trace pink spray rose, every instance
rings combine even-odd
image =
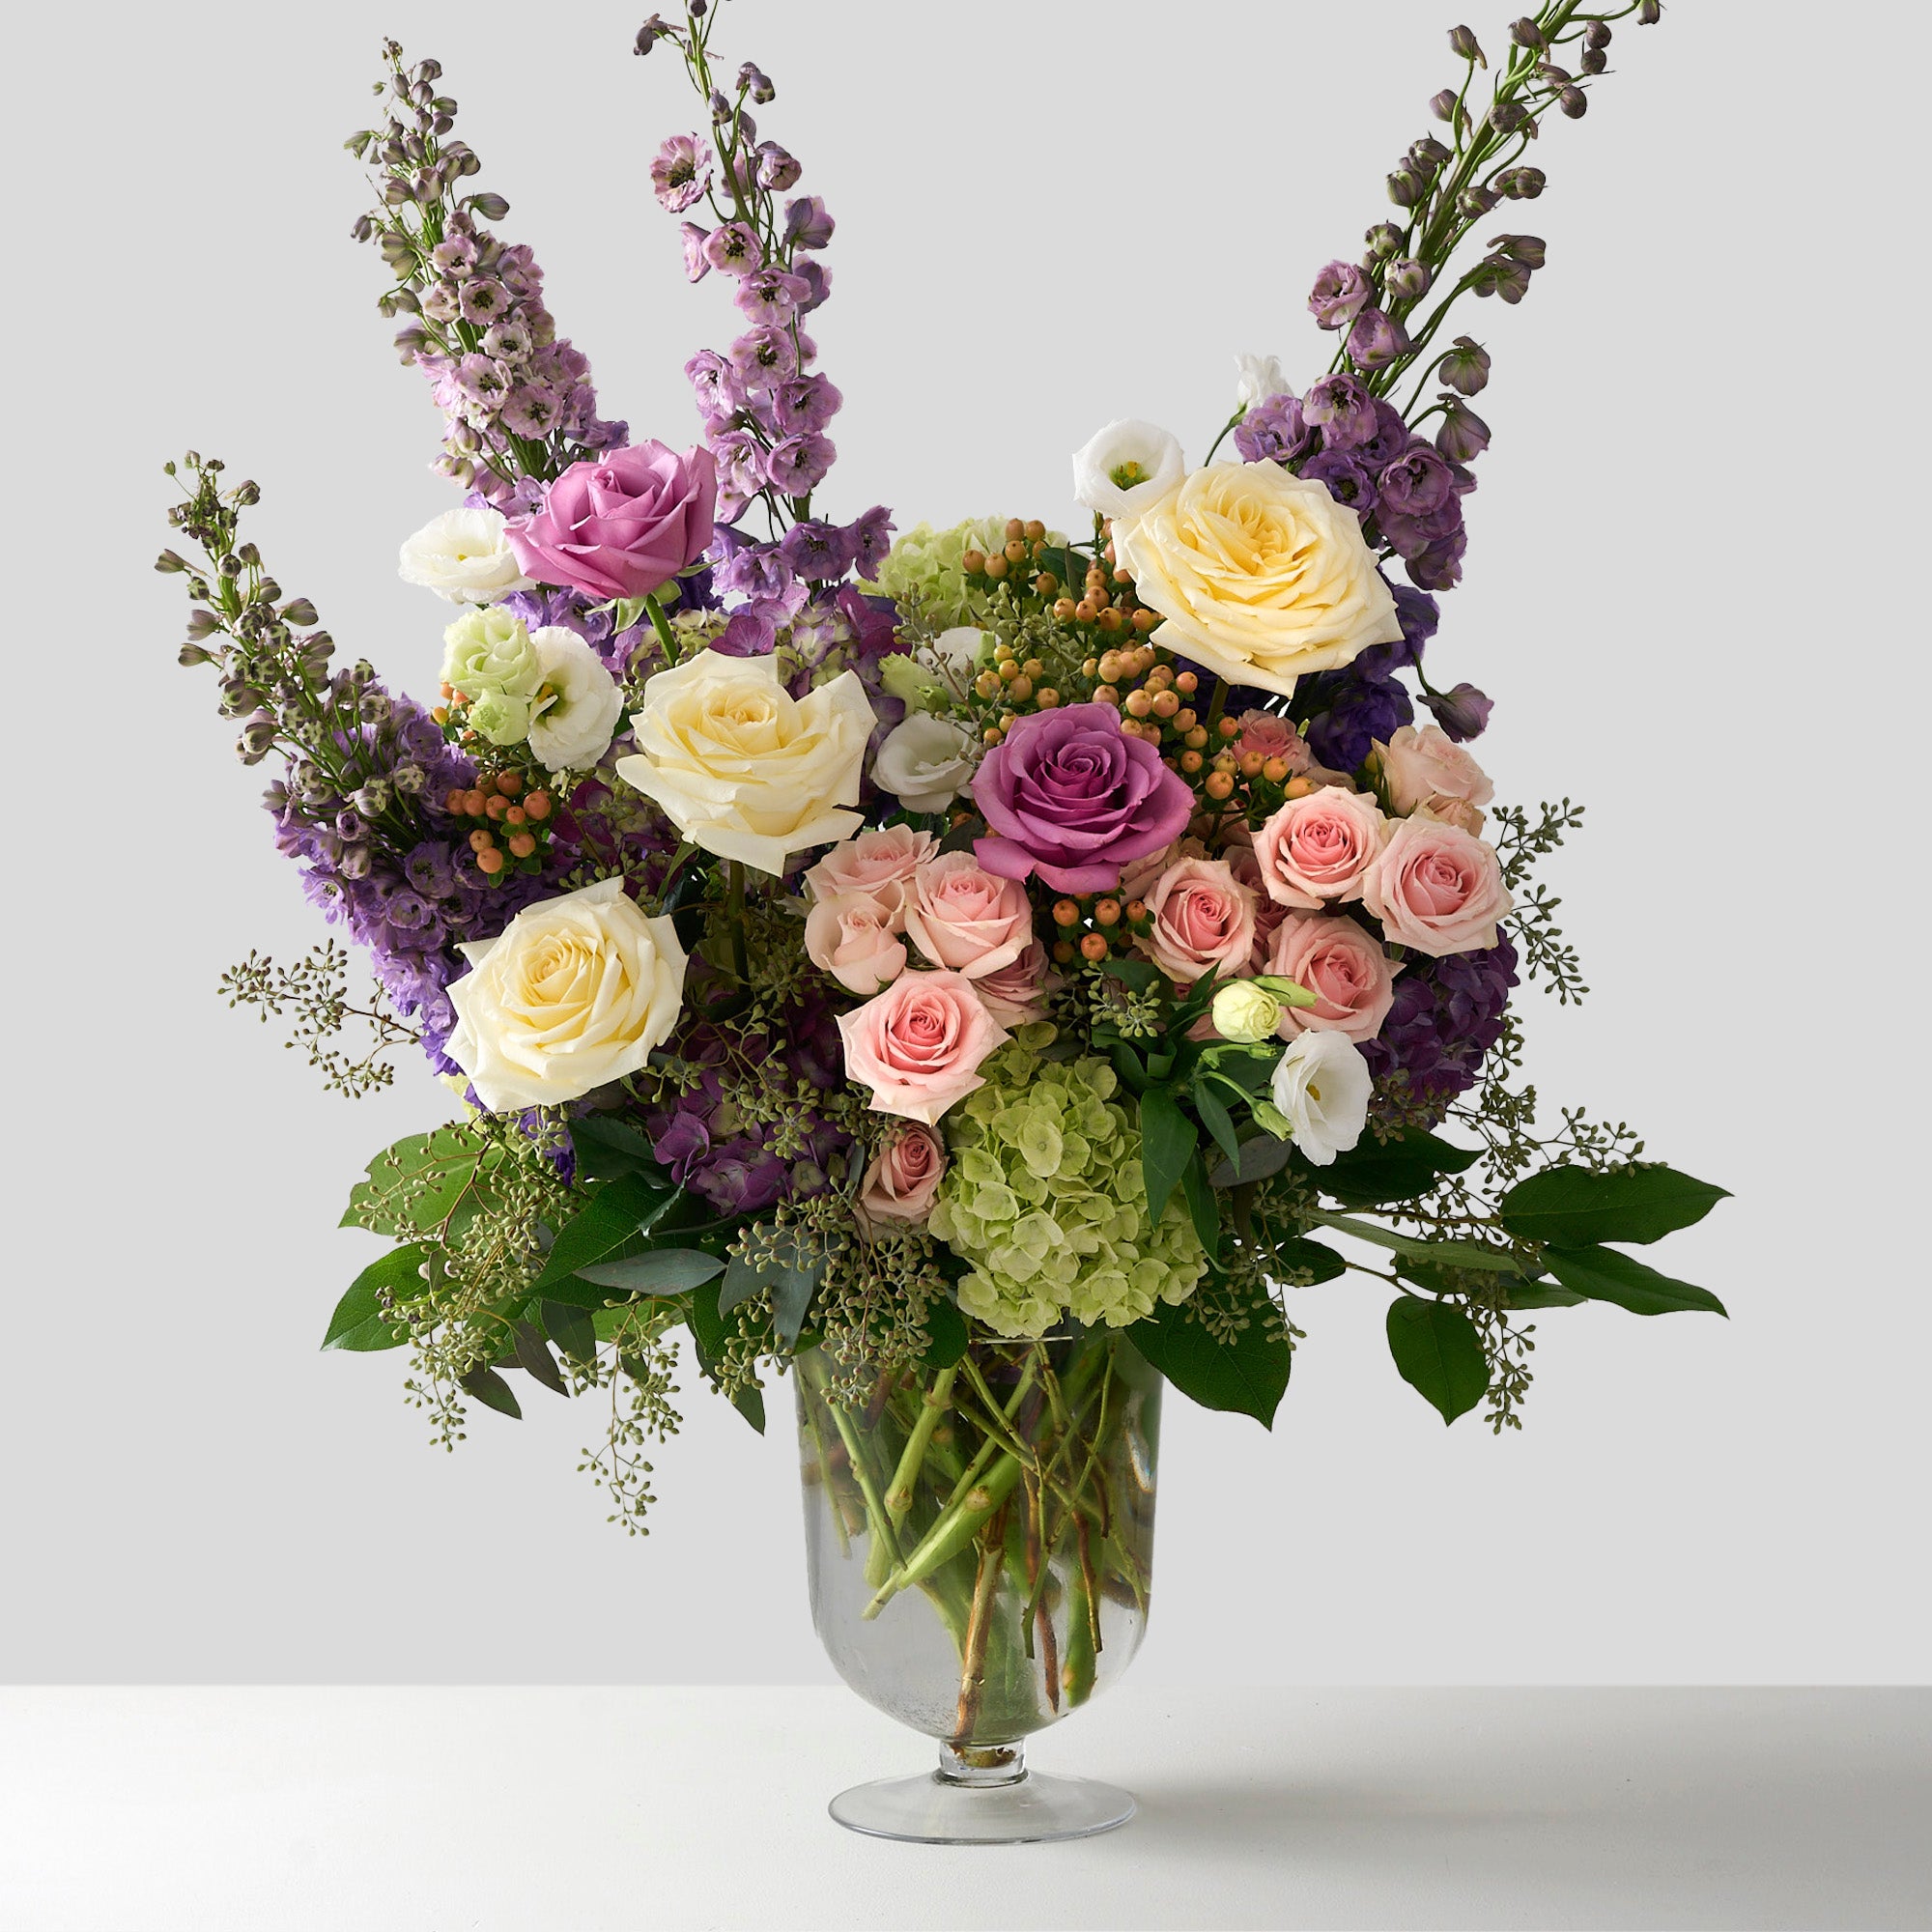
[[[1273,938],[1265,971],[1293,980],[1319,997],[1313,1008],[1284,1008],[1279,1033],[1287,1039],[1307,1029],[1334,1031],[1357,1042],[1376,1037],[1390,1009],[1394,998],[1392,966],[1380,941],[1350,918],[1288,913]]]
[[[1145,900],[1159,879],[1174,865],[1183,858],[1207,858],[1208,849],[1202,840],[1190,837],[1179,839],[1155,852],[1123,866],[1116,896],[1124,904],[1136,899]]]
[[[1432,723],[1418,730],[1410,724],[1400,727],[1385,744],[1378,748],[1392,810],[1404,817],[1422,808],[1473,833],[1481,829],[1481,809],[1493,798],[1493,785],[1471,755]],[[1449,808],[1467,807],[1466,814]],[[1475,824],[1465,822],[1472,813]]]
[[[507,542],[526,575],[540,582],[581,590],[599,600],[640,597],[657,591],[682,569],[701,557],[711,542],[718,483],[711,454],[698,446],[680,454],[653,440],[572,464],[550,487],[541,508],[507,525]]]
[[[1012,1027],[1047,1018],[1048,997],[1056,982],[1044,944],[1037,937],[1015,961],[973,980],[974,987],[988,1011],[1002,1026]]]
[[[956,971],[906,972],[868,1003],[838,1017],[848,1078],[872,1090],[872,1110],[932,1124],[954,1103],[983,1084],[977,1067],[1010,1037],[977,996],[972,981]]]
[[[1145,900],[1152,928],[1138,943],[1164,974],[1178,983],[1190,983],[1211,973],[1233,975],[1245,969],[1254,941],[1256,895],[1237,881],[1226,861],[1186,858],[1178,861],[1161,875]]]
[[[1232,747],[1239,756],[1260,755],[1264,760],[1281,758],[1294,772],[1304,768],[1308,757],[1307,747],[1289,720],[1258,709],[1243,713],[1237,721],[1241,731]]]
[[[867,893],[856,892],[817,899],[806,918],[805,948],[813,964],[832,975],[851,992],[870,998],[904,970],[908,958],[904,943],[895,936],[891,912]]]
[[[985,872],[971,854],[953,851],[921,866],[905,890],[904,926],[909,938],[928,960],[976,980],[1015,962],[1034,940],[1032,909],[1023,883]]]
[[[1363,878],[1386,837],[1386,823],[1373,796],[1326,785],[1304,796],[1288,800],[1256,833],[1255,848],[1265,891],[1278,902],[1295,909],[1318,910],[1330,901],[1347,902],[1361,897]]]
[[[1493,947],[1497,942],[1497,923],[1512,905],[1493,848],[1462,829],[1423,815],[1400,820],[1363,881],[1362,898],[1369,911],[1382,923],[1387,939],[1436,957]]]
[[[949,1162],[943,1144],[932,1127],[917,1122],[907,1122],[891,1135],[866,1170],[854,1208],[861,1229],[871,1239],[895,1226],[921,1225],[929,1214]]]
[[[881,830],[866,831],[835,846],[803,875],[807,891],[814,900],[854,893],[865,893],[890,914],[894,931],[904,929],[903,888],[936,852],[936,842],[931,834],[896,825]]]

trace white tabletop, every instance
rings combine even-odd
[[[1932,1912],[1932,1690],[1408,1690],[1137,1694],[1131,1683],[1033,1747],[1040,1768],[1103,1776],[1138,1792],[1142,1815],[1122,1832],[1080,1844],[940,1850],[855,1838],[827,1820],[824,1802],[840,1785],[924,1765],[926,1746],[839,1691],[813,1688],[0,1690],[0,1924],[13,1932],[523,1932],[747,1928],[1484,1926],[1926,1926]]]

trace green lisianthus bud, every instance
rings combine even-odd
[[[1212,1024],[1225,1040],[1242,1043],[1256,1043],[1273,1037],[1282,1016],[1282,1005],[1273,993],[1252,980],[1235,980],[1215,990],[1211,1009]]]
[[[1294,1008],[1312,1007],[1319,1003],[1316,994],[1293,980],[1282,976],[1263,975],[1256,978],[1251,983],[1267,991],[1283,1005]]]
[[[473,701],[490,693],[522,701],[526,710],[542,680],[542,666],[523,620],[494,606],[468,611],[445,629],[441,680]]]
[[[1269,1102],[1256,1100],[1252,1105],[1252,1114],[1256,1124],[1278,1139],[1285,1140],[1291,1137],[1293,1124],[1288,1116]]]
[[[527,737],[530,722],[530,708],[527,698],[501,691],[486,691],[473,698],[467,714],[469,724],[495,745],[502,747],[522,742]]]
[[[911,710],[929,711],[943,708],[951,696],[937,675],[907,653],[893,653],[880,660],[880,680],[885,692],[902,700]]]

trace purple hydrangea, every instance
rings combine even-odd
[[[1353,773],[1365,762],[1375,741],[1387,742],[1398,728],[1413,721],[1413,704],[1406,688],[1392,679],[1363,676],[1352,667],[1304,679],[1296,690],[1296,708],[1309,707],[1305,740],[1318,762],[1332,770]]]
[[[1379,1087],[1401,1072],[1408,1097],[1434,1109],[1438,1119],[1451,1099],[1476,1083],[1484,1058],[1501,1037],[1509,995],[1518,982],[1518,954],[1506,936],[1494,948],[1435,959],[1412,958],[1397,978],[1393,1004],[1377,1037],[1361,1045],[1372,1075]]]

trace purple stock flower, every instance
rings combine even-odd
[[[890,512],[884,505],[876,505],[864,513],[849,528],[853,549],[856,572],[863,580],[871,581],[888,554],[895,526]]]
[[[835,222],[821,198],[815,195],[791,199],[785,204],[784,238],[795,249],[807,251],[819,250],[827,246],[835,231]]]
[[[772,386],[771,407],[776,425],[786,435],[810,434],[822,431],[842,405],[842,393],[822,374],[796,375]]]
[[[1447,463],[1432,443],[1416,438],[1402,456],[1379,471],[1378,490],[1386,507],[1404,516],[1423,517],[1438,509],[1453,494],[1454,481]]]
[[[1020,717],[984,757],[973,779],[972,791],[992,836],[975,841],[980,865],[998,876],[1021,879],[1036,871],[1052,891],[1085,893],[1107,891],[1119,885],[1122,863],[1158,851],[1180,834],[1193,810],[1193,788],[1163,764],[1155,747],[1122,731],[1120,715],[1101,703],[1080,703]]]
[[[852,633],[858,657],[863,660],[873,659],[891,652],[897,639],[897,612],[891,600],[867,596],[849,583],[839,590],[835,601],[837,610]]]
[[[1312,386],[1299,405],[1302,418],[1308,424],[1321,430],[1325,448],[1346,448],[1368,441],[1378,430],[1375,399],[1360,379],[1349,373],[1326,376]]]
[[[854,559],[850,538],[845,530],[816,519],[797,523],[783,537],[779,547],[783,559],[800,579],[815,582],[829,582],[843,577]]]
[[[1459,744],[1478,736],[1486,729],[1494,702],[1473,685],[1462,681],[1446,693],[1424,692],[1422,700],[1446,735]]]
[[[1439,611],[1435,598],[1406,583],[1389,585],[1403,635],[1399,642],[1373,645],[1360,652],[1349,668],[1358,676],[1370,680],[1386,680],[1401,669],[1419,666],[1427,643],[1439,624]]]
[[[705,238],[702,244],[704,257],[711,267],[735,276],[750,274],[763,264],[762,248],[755,231],[746,222],[735,220],[724,224]]]
[[[1359,368],[1374,369],[1384,367],[1408,351],[1409,340],[1401,324],[1378,309],[1369,307],[1357,317],[1348,336],[1348,352]]]
[[[724,655],[741,658],[769,655],[777,645],[777,607],[755,603],[731,614],[724,631],[712,643],[711,648]]]
[[[1493,948],[1437,958],[1413,958],[1397,979],[1393,1003],[1377,1037],[1359,1044],[1378,1087],[1400,1074],[1409,1098],[1445,1109],[1449,1100],[1475,1083],[1484,1058],[1501,1037],[1510,990],[1518,983],[1518,958],[1512,943],[1505,937]]]
[[[659,204],[671,213],[681,213],[702,198],[712,174],[709,145],[694,135],[673,135],[665,141],[651,164],[650,177]]]
[[[808,495],[822,481],[836,458],[836,445],[822,434],[807,433],[785,438],[767,454],[766,470],[772,485],[787,495],[797,497]]]
[[[1304,477],[1322,482],[1336,500],[1365,516],[1377,506],[1377,485],[1371,472],[1359,459],[1361,452],[1355,450],[1337,449],[1322,451],[1307,461],[1300,472]]]
[[[1361,311],[1373,292],[1363,270],[1353,264],[1334,260],[1320,271],[1308,300],[1308,307],[1321,328],[1331,330],[1347,327]]]
[[[755,325],[783,326],[810,294],[810,286],[803,277],[775,267],[765,267],[743,278],[732,298],[736,306]]]
[[[695,285],[708,274],[712,265],[706,249],[710,232],[697,224],[687,221],[680,224],[680,232],[687,280]]]
[[[1268,397],[1250,409],[1233,436],[1237,452],[1247,462],[1272,461],[1288,464],[1297,461],[1315,447],[1315,437],[1304,421],[1302,404],[1293,395],[1285,392]]]

